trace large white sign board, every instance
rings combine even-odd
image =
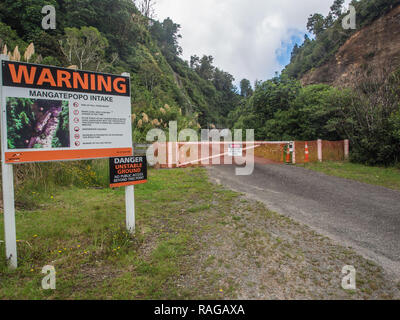
[[[17,268],[17,254],[13,174],[13,164],[31,162],[76,160],[129,156],[133,155],[131,116],[130,81],[129,73],[122,76],[89,72],[32,64],[8,61],[6,56],[0,56],[0,93],[1,117],[2,181],[4,212],[4,221],[6,256],[11,268]],[[127,221],[134,221],[134,187],[129,185],[126,189],[126,209]],[[130,223],[128,230],[134,233],[134,224]]]
[[[4,158],[7,163],[14,163],[105,158],[123,156],[131,156],[133,151],[132,144],[130,81],[129,77],[89,72],[32,64],[7,61],[2,60],[1,64],[2,74],[2,132],[4,148]]]

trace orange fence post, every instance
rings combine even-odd
[[[308,142],[306,142],[305,145],[305,160],[304,160],[307,164],[309,161],[309,153]]]
[[[290,145],[287,145],[286,148],[286,164],[289,164],[290,162]]]

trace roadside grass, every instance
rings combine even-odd
[[[21,209],[30,210],[37,208],[43,195],[50,194],[61,187],[69,187],[73,186],[81,188],[90,187],[106,187],[108,184],[108,159],[101,159],[99,160],[89,160],[83,161],[61,162],[37,163],[20,164],[14,166],[14,175],[15,197],[16,206]]]
[[[395,167],[374,167],[348,162],[335,162],[327,161],[325,162],[320,162],[297,165],[305,168],[324,173],[328,175],[354,180],[365,183],[384,187],[400,191],[400,169]]]
[[[193,219],[212,206],[212,197],[214,188],[208,181],[204,169],[194,169],[189,171],[177,170],[149,170],[149,184],[136,186],[136,196],[137,230],[135,236],[131,236],[125,232],[125,210],[124,189],[62,187],[52,192],[40,192],[32,191],[26,196],[36,203],[32,210],[18,209],[16,214],[19,268],[15,271],[7,270],[4,251],[4,242],[0,242],[0,299],[171,299],[179,297],[177,289],[171,282],[188,268],[182,262],[181,257],[188,256],[200,248],[193,235],[202,232],[202,227],[195,224]],[[44,276],[41,271],[45,265],[53,265],[57,273],[57,291],[45,291],[41,289],[41,281]],[[0,220],[0,239],[4,239],[3,218],[1,213]],[[217,297],[216,287],[214,296],[212,292],[204,297],[211,298]],[[189,297],[195,297],[197,292],[191,292]]]
[[[262,204],[246,198],[239,194],[209,182],[206,170],[200,167],[174,170],[149,170],[149,183],[135,187],[137,229],[134,237],[125,232],[125,208],[124,189],[95,188],[67,186],[41,191],[31,190],[29,195],[36,206],[18,206],[16,214],[19,268],[13,271],[7,268],[4,251],[4,242],[0,242],[0,299],[237,299],[286,299],[337,298],[346,299],[391,298],[400,296],[380,267],[361,257],[350,249],[335,245],[332,241],[313,232],[309,228],[270,211]],[[341,268],[349,263],[357,268],[357,292],[350,292],[340,289]],[[45,275],[40,271],[48,264],[56,268],[56,290],[43,290],[40,283]],[[4,239],[2,214],[0,214],[0,240]]]

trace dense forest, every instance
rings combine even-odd
[[[400,91],[400,73],[367,75],[353,88],[345,89],[324,85],[302,86],[299,80],[306,72],[323,64],[335,54],[343,43],[356,31],[342,29],[342,20],[346,15],[342,0],[335,0],[328,15],[312,14],[305,24],[311,36],[306,35],[303,43],[294,47],[289,65],[272,79],[256,82],[253,86],[248,79],[242,79],[237,89],[232,75],[213,65],[213,56],[191,56],[190,62],[182,59],[182,49],[179,45],[180,25],[168,18],[163,21],[154,20],[154,8],[150,0],[1,0],[0,5],[0,50],[14,57],[25,51],[24,59],[33,62],[62,66],[76,66],[83,69],[115,73],[130,72],[132,80],[133,137],[135,142],[143,142],[149,128],[167,129],[169,120],[178,120],[178,128],[255,128],[257,140],[313,140],[318,138],[332,140],[350,138],[352,147],[352,160],[365,163],[390,165],[400,162]],[[394,0],[355,0],[351,3],[356,9],[358,30],[390,11],[399,2]],[[57,10],[57,29],[44,31],[41,27],[42,8],[46,4],[54,5]],[[30,43],[34,44],[34,53],[26,54]]]

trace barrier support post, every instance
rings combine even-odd
[[[126,224],[128,232],[132,235],[135,233],[135,204],[134,191],[134,187],[133,185],[131,186],[126,186],[125,189],[126,210]]]
[[[344,159],[347,160],[349,159],[349,143],[350,143],[348,139],[344,140]]]
[[[292,158],[292,164],[296,164],[296,143],[297,142],[293,141],[293,145]]]
[[[322,162],[323,158],[322,151],[322,140],[320,139],[319,138],[317,142],[318,148],[318,161],[321,162]]]

